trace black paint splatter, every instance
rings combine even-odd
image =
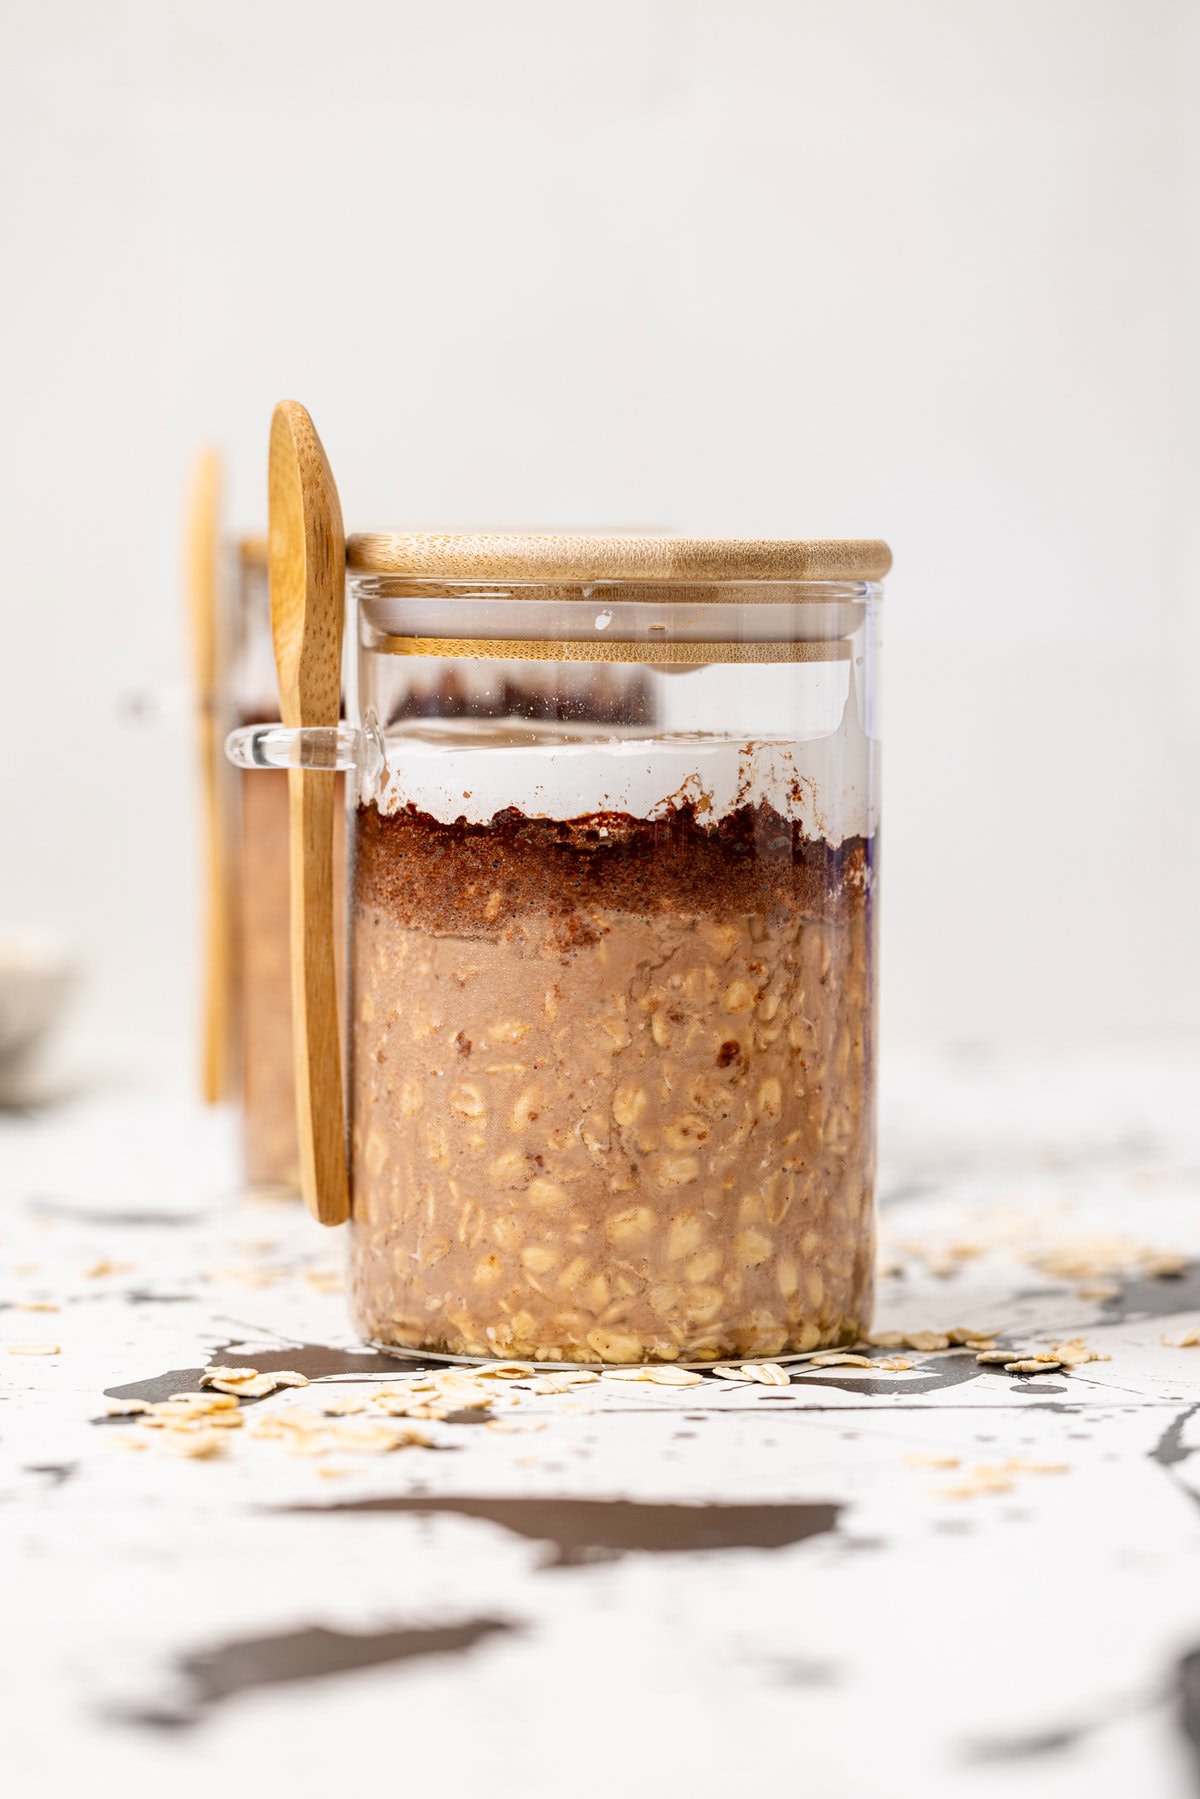
[[[521,1630],[518,1624],[490,1618],[481,1618],[454,1625],[428,1626],[359,1633],[314,1626],[275,1635],[236,1639],[180,1658],[172,1671],[184,1684],[185,1694],[179,1704],[110,1713],[113,1720],[166,1729],[186,1728],[199,1722],[208,1710],[247,1690],[327,1677],[418,1658],[463,1653],[489,1637]]]
[[[976,1362],[974,1350],[959,1355],[950,1354],[935,1362],[927,1364],[911,1376],[874,1379],[864,1370],[858,1378],[831,1370],[812,1375],[804,1374],[794,1381],[789,1389],[767,1390],[768,1396],[785,1398],[810,1387],[833,1387],[856,1396],[905,1398],[940,1392],[978,1379],[986,1370]]]
[[[74,1462],[27,1465],[25,1472],[48,1478],[52,1486],[60,1486],[72,1478],[77,1471],[78,1464]]]
[[[1075,1746],[1088,1732],[1088,1726],[1073,1726],[1008,1738],[982,1739],[973,1744],[968,1751],[968,1759],[974,1762],[1002,1762],[1029,1759],[1054,1754]]]
[[[1187,1264],[1181,1275],[1137,1278],[1123,1281],[1120,1293],[1102,1302],[1100,1308],[1109,1322],[1165,1317],[1200,1310],[1200,1261]]]
[[[1161,1434],[1156,1444],[1149,1452],[1149,1457],[1168,1469],[1185,1460],[1194,1452],[1182,1444],[1182,1433],[1187,1423],[1198,1410],[1200,1406],[1193,1404],[1175,1415],[1170,1423]]]
[[[341,1375],[376,1375],[390,1380],[395,1378],[395,1361],[374,1351],[349,1351],[318,1344],[299,1344],[280,1350],[247,1350],[240,1344],[228,1343],[215,1347],[204,1366],[174,1369],[140,1380],[105,1389],[105,1396],[118,1400],[139,1399],[153,1404],[181,1392],[200,1392],[199,1378],[207,1365],[252,1366],[264,1373],[286,1370],[298,1372],[315,1382]],[[414,1369],[433,1366],[427,1363],[413,1363]],[[246,1398],[244,1404],[256,1403]]]
[[[633,1552],[690,1553],[750,1548],[774,1550],[835,1530],[842,1507],[833,1503],[713,1505],[656,1504],[619,1500],[379,1496],[324,1505],[300,1505],[284,1508],[290,1512],[342,1515],[349,1512],[429,1514],[446,1513],[492,1522],[522,1538],[545,1543],[553,1550],[543,1567],[560,1568],[614,1560]]]
[[[1200,1648],[1184,1656],[1178,1664],[1178,1713],[1180,1725],[1190,1747],[1197,1776],[1200,1780]]]
[[[106,1227],[165,1227],[176,1228],[201,1224],[204,1220],[204,1214],[194,1212],[127,1210],[101,1210],[53,1199],[39,1198],[30,1201],[28,1209],[33,1215],[77,1223]]]

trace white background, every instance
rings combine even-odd
[[[713,535],[884,535],[895,549],[886,638],[885,1032],[892,1045],[1196,1041],[1200,989],[1196,799],[1200,741],[1200,5],[1191,0],[410,0],[6,0],[0,89],[2,653],[0,926],[40,922],[69,932],[89,964],[75,1032],[186,1062],[194,1039],[198,878],[192,749],[184,729],[138,730],[119,715],[123,691],[186,673],[181,584],[183,503],[191,457],[208,440],[228,454],[230,527],[262,529],[268,414],[284,395],[308,404],[333,460],[349,529],[640,524]]]

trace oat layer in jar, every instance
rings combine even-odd
[[[313,1149],[306,1189],[320,1217],[348,1216],[351,1307],[366,1339],[402,1351],[560,1363],[701,1362],[793,1354],[854,1340],[870,1325],[874,1244],[874,1079],[877,801],[876,656],[881,581],[891,558],[880,542],[392,536],[348,539],[350,626],[357,638],[357,727],[280,733],[292,769],[351,765],[345,1199],[331,1193],[345,1172]]]

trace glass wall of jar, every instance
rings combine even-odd
[[[521,578],[521,549],[478,548],[499,572],[455,580],[470,540],[350,540],[362,736],[351,809],[349,1072],[352,1306],[365,1337],[384,1345],[458,1356],[615,1363],[773,1357],[853,1340],[869,1325],[872,1304],[878,755],[875,684],[882,545],[676,545],[677,560],[706,578],[587,579],[587,540],[574,540],[582,578]],[[772,566],[833,564],[837,579],[754,579],[764,549]],[[638,545],[596,544],[595,567],[641,566]],[[530,569],[554,559],[549,540],[531,540]],[[673,547],[654,539],[658,565]]]

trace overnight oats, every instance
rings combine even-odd
[[[762,795],[715,814],[709,797],[670,801],[645,818],[605,811],[556,820],[506,808],[479,822],[448,821],[384,795],[358,808],[355,838],[352,1055],[353,1307],[364,1334],[375,1341],[457,1355],[616,1362],[770,1356],[854,1340],[870,1321],[873,1261],[872,844],[859,833],[831,843]],[[740,745],[738,792],[754,788],[755,745]]]
[[[247,1182],[255,1186],[295,1187],[298,1183],[298,1144],[294,1087],[289,940],[288,827],[288,785],[265,770],[241,773],[241,831],[239,845],[237,900],[241,966],[241,1048],[244,1164]]]
[[[368,1342],[401,1353],[570,1364],[701,1363],[794,1355],[853,1341],[871,1326],[874,1244],[874,1125],[878,790],[877,647],[888,547],[877,540],[728,540],[633,536],[363,535],[340,540],[340,503],[310,418],[290,401],[277,409],[272,432],[272,595],[287,723],[230,735],[229,754],[243,768],[290,769],[297,800],[311,799],[291,929],[291,961],[306,998],[306,1035],[298,1044],[302,1191],[319,1221],[350,1226],[349,1289],[355,1322]],[[335,945],[329,896],[334,829],[312,780],[348,773],[345,1055],[332,1024]],[[349,720],[338,726],[332,701],[347,579],[357,654]]]

